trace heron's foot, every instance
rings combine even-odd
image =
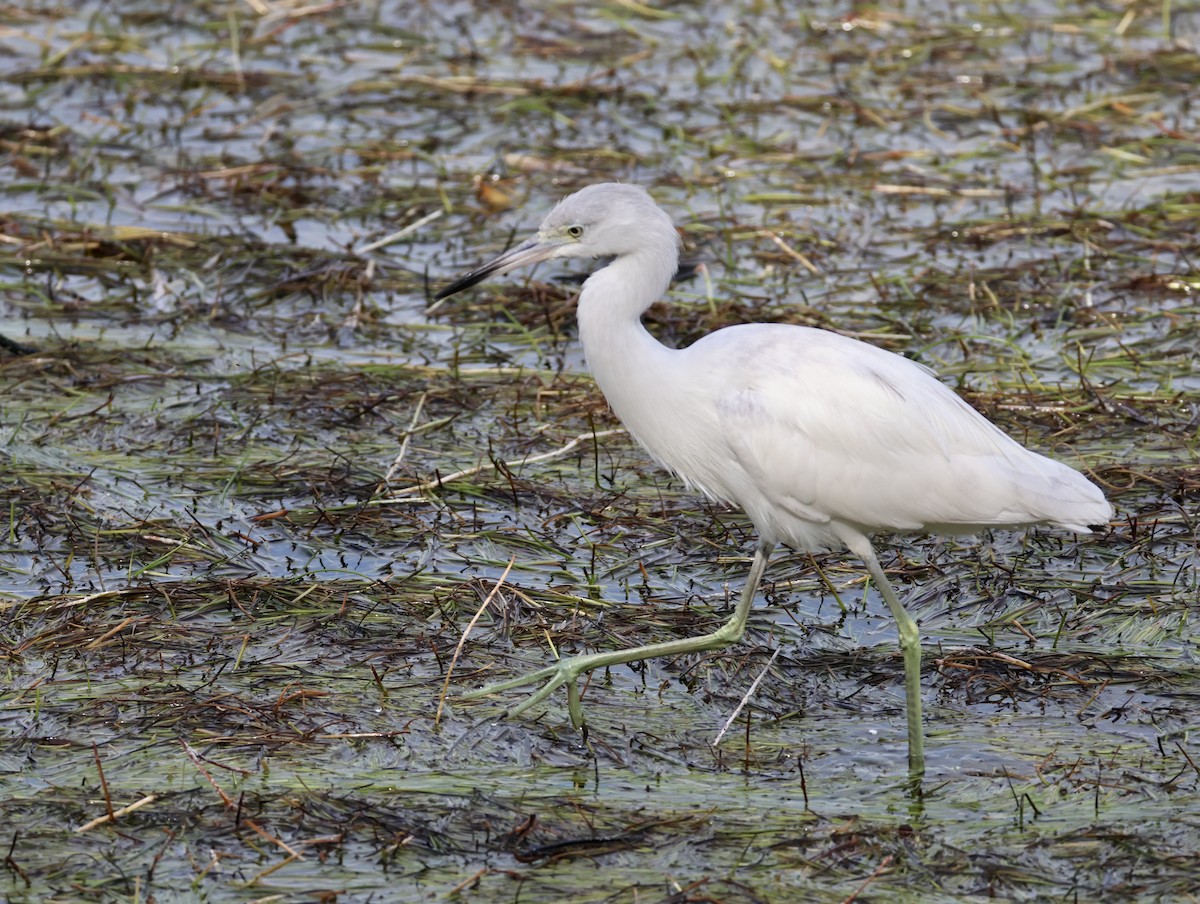
[[[537,704],[545,700],[559,687],[566,686],[568,698],[568,709],[572,725],[579,730],[586,726],[577,681],[579,675],[596,666],[588,661],[594,657],[584,655],[561,660],[554,664],[511,680],[497,683],[461,694],[459,698],[470,700],[492,695],[544,681],[544,685],[508,712],[508,716],[518,716]]]
[[[770,546],[760,546],[756,552],[750,575],[735,612],[727,622],[710,634],[660,642],[628,649],[576,655],[515,679],[494,684],[461,695],[461,699],[474,699],[541,682],[545,683],[527,699],[510,711],[509,715],[518,715],[546,699],[557,687],[566,686],[570,719],[576,728],[583,729],[585,725],[577,680],[580,675],[595,670],[642,660],[718,649],[736,641],[742,636],[750,607],[770,550]]]

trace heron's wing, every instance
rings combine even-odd
[[[1081,502],[1108,507],[1099,491],[1073,469],[1025,449],[989,422],[922,367],[899,356],[829,332],[794,328],[752,327],[725,348],[713,347],[714,372],[723,387],[716,395],[716,419],[733,467],[730,472],[731,494],[755,516],[754,507],[772,506],[801,520],[836,519],[866,530],[955,530],[990,525],[1050,522],[1086,526],[1072,507]]]

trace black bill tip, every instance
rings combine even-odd
[[[436,293],[435,300],[441,300],[476,285],[484,280],[499,268],[490,266],[485,266],[468,273],[449,284]]]

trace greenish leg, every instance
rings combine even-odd
[[[924,738],[922,719],[921,663],[922,655],[919,632],[916,624],[904,608],[887,578],[869,541],[863,536],[859,542],[847,544],[853,552],[862,558],[871,576],[887,603],[896,622],[904,661],[908,739],[908,757],[910,778],[919,779],[925,772]]]
[[[743,636],[749,612],[774,544],[762,544],[756,550],[745,586],[732,617],[717,630],[705,635],[652,644],[626,650],[577,655],[515,679],[491,685],[461,695],[461,699],[475,699],[543,681],[543,686],[508,713],[512,716],[519,715],[547,698],[557,688],[565,685],[568,693],[568,709],[572,724],[581,729],[585,723],[580,695],[576,682],[580,675],[590,671],[639,660],[717,649],[735,642]]]

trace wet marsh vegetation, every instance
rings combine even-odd
[[[1196,8],[1172,3],[880,4],[665,3],[252,3],[38,3],[0,7],[0,463],[0,571],[2,894],[9,901],[722,901],[1184,900],[1195,894],[1200,825],[1197,515],[1200,510],[1199,40]],[[848,555],[776,555],[743,643],[715,654],[637,664],[593,676],[583,697],[592,729],[585,745],[570,727],[562,698],[517,721],[501,719],[506,700],[455,703],[453,693],[545,664],[557,651],[614,648],[695,634],[719,624],[743,580],[754,537],[743,517],[701,500],[654,466],[616,423],[585,370],[574,335],[571,273],[546,268],[431,305],[443,281],[500,250],[571,189],[605,179],[644,183],[680,225],[695,263],[647,320],[664,341],[681,345],[730,322],[775,320],[834,328],[922,361],[1013,437],[1089,472],[1118,508],[1106,534],[882,539],[880,553],[923,631],[929,770],[922,797],[905,788],[902,668],[887,610]],[[760,675],[762,680],[719,744],[713,740]]]

